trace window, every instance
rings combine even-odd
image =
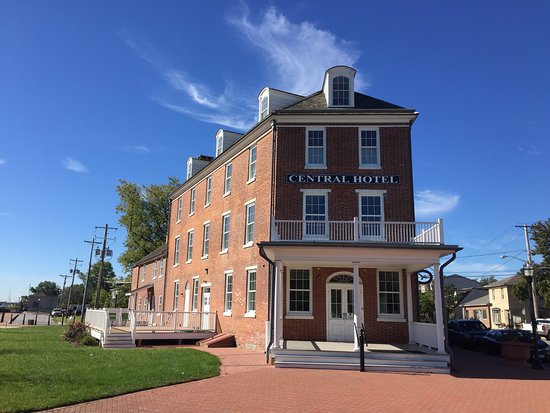
[[[142,297],[139,297],[138,311],[140,311],[142,306]]]
[[[306,144],[306,168],[326,168],[325,143],[325,129],[307,129]]]
[[[261,99],[260,104],[260,121],[267,117],[269,113],[268,110],[269,112],[268,96],[265,96]]]
[[[303,215],[304,213],[304,237],[309,239],[313,238],[318,239],[326,239],[327,235],[327,222],[328,200],[328,194],[331,190],[301,190],[304,194]]]
[[[159,278],[163,276],[164,274],[164,258],[159,261],[160,270],[159,268]]]
[[[222,233],[221,246],[221,250],[222,252],[227,251],[229,243],[229,238],[230,220],[230,216],[229,214],[222,216]]]
[[[210,175],[206,180],[206,187],[205,202],[205,206],[206,206],[210,205],[211,199],[212,182],[212,178]]]
[[[492,299],[495,300],[495,290],[497,289],[494,288],[490,291],[492,291]]]
[[[501,299],[504,299],[504,288],[501,288]]]
[[[375,240],[384,240],[384,230],[383,199],[383,195],[386,191],[366,190],[355,190],[359,195],[360,230],[360,235],[362,239]]]
[[[181,217],[182,203],[182,197],[179,197],[177,200],[177,222],[181,221]]]
[[[179,263],[180,242],[180,238],[178,235],[175,239],[174,258],[174,266],[177,266]]]
[[[140,274],[140,281],[142,281],[142,283],[145,279],[145,268],[144,266],[139,268],[141,269],[139,270]]]
[[[359,146],[360,150],[359,157],[359,164],[360,168],[380,168],[380,149],[378,135],[378,129],[361,129],[359,137]]]
[[[232,169],[232,163],[228,163],[225,168],[225,172],[224,191],[224,195],[228,195],[231,191],[231,187]]]
[[[312,310],[311,303],[311,284],[310,271],[306,269],[291,269],[289,273],[289,303],[288,305],[289,313],[311,314]]]
[[[245,245],[253,244],[254,234],[255,209],[255,202],[252,202],[246,205],[246,215],[245,238]]]
[[[191,191],[190,198],[190,202],[189,215],[190,215],[194,214],[195,210],[196,189],[197,188],[193,188]]]
[[[247,271],[247,303],[246,312],[250,314],[255,313],[256,309],[256,269],[252,269]]]
[[[153,263],[153,279],[156,279],[157,278],[158,270],[158,261],[157,261]]]
[[[249,150],[249,160],[248,177],[248,181],[251,181],[256,178],[256,158],[257,154],[256,152],[257,148],[254,144]]]
[[[396,271],[379,271],[378,275],[378,279],[379,315],[386,317],[394,317],[402,315],[401,304],[401,288],[400,273]]]
[[[189,158],[187,162],[186,177],[186,179],[188,179],[192,177],[192,158]]]
[[[492,309],[493,321],[494,323],[498,325],[502,324],[501,317],[501,310],[499,309]]]
[[[193,243],[194,236],[194,232],[195,231],[191,230],[189,232],[188,230],[188,235],[187,254],[187,262],[191,262],[192,261]]]
[[[232,308],[232,292],[233,276],[232,272],[229,272],[225,274],[225,291],[224,310],[224,314],[231,314]]]
[[[482,310],[482,317],[483,319],[487,319],[487,310],[483,309],[485,310]]]
[[[192,311],[196,312],[197,310],[198,312],[198,304],[199,284],[199,279],[197,278],[193,278],[193,287],[192,306]]]
[[[223,135],[220,134],[220,135],[216,137],[216,157],[220,155],[223,151]]]
[[[163,299],[162,295],[159,295],[158,300],[158,311],[161,312],[163,311]]]
[[[205,223],[203,227],[203,242],[202,253],[202,257],[205,258],[208,256],[209,250],[210,228],[210,223]]]
[[[350,104],[349,97],[350,93],[349,80],[347,77],[342,76],[338,76],[333,79],[332,96],[332,106],[346,106]]]
[[[179,290],[179,281],[175,281],[177,282],[174,282],[174,295],[173,306],[173,310],[176,311],[178,310]]]

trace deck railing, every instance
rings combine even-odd
[[[144,311],[130,310],[130,327],[131,331],[137,331],[141,330],[152,331],[179,332],[193,332],[204,331],[215,332],[217,320],[215,312],[174,312]]]
[[[356,242],[360,243],[379,242],[413,244],[443,244],[443,234],[442,221],[434,222],[394,222],[360,221],[357,217],[352,221],[321,221],[287,220],[274,220],[274,227],[272,233],[272,241],[280,241],[313,242],[317,241],[334,242]]]

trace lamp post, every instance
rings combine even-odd
[[[540,370],[544,369],[540,360],[538,352],[537,344],[538,340],[537,329],[537,321],[534,313],[534,301],[532,297],[532,287],[534,271],[533,267],[528,263],[524,268],[524,273],[528,288],[529,293],[531,298],[530,303],[530,313],[532,329],[532,339],[531,360],[532,368]]]

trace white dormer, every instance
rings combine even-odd
[[[201,155],[197,158],[189,157],[187,161],[186,179],[189,179],[211,162],[213,159],[213,157],[204,155]]]
[[[258,109],[258,120],[259,122],[266,118],[271,113],[275,110],[283,108],[293,104],[304,98],[302,96],[267,87],[265,87],[260,93],[258,97],[259,106]]]
[[[226,130],[220,129],[216,135],[216,157],[217,157],[241,138],[243,134]]]
[[[356,70],[348,66],[334,66],[326,71],[323,83],[323,90],[328,107],[354,107],[354,81]]]

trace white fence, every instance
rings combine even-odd
[[[216,331],[216,323],[217,321],[215,312],[169,312],[147,311],[140,311],[130,310],[130,329],[134,331],[144,330],[149,331],[164,331],[181,332]]]
[[[342,242],[380,242],[414,244],[443,244],[442,220],[435,222],[394,222],[360,221],[357,217],[352,221],[321,221],[287,220],[274,220],[273,241],[319,241]]]
[[[432,323],[428,323],[412,322],[410,330],[410,336],[409,338],[411,342],[417,344],[431,348],[436,349],[438,348],[437,335],[437,325]]]

